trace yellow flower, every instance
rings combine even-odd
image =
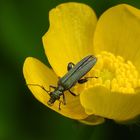
[[[52,107],[48,106],[47,101],[51,98],[44,90],[37,86],[28,86],[31,91],[36,98],[45,105],[59,113],[70,118],[78,120],[87,124],[98,124],[103,122],[105,117],[119,122],[130,120],[139,115],[140,115],[140,43],[140,10],[126,4],[122,4],[112,7],[102,14],[98,21],[94,12],[90,7],[84,4],[70,2],[72,3],[68,3],[62,4],[51,10],[49,15],[50,25],[48,32],[43,37],[43,41],[45,52],[53,70],[49,68],[36,59],[29,56],[24,62],[23,71],[26,83],[31,84],[38,84],[42,86],[47,90],[49,90],[49,85],[57,86],[58,77],[62,77],[67,71],[67,64],[70,62],[76,63],[89,54],[95,55],[98,59],[96,64],[90,72],[85,76],[95,76],[99,77],[90,79],[83,85],[78,84],[72,88],[73,92],[81,95],[74,97],[69,92],[65,91],[66,101],[66,105],[61,104],[61,110],[58,109],[59,101],[56,101]]]

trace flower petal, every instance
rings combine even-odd
[[[85,113],[83,108],[80,103],[79,98],[80,97],[74,97],[68,93],[65,93],[65,96],[67,104],[65,105],[62,104],[61,107],[61,111],[58,109],[59,105],[59,101],[56,101],[52,107],[48,106],[47,102],[50,98],[50,97],[43,89],[38,86],[27,85],[33,94],[36,98],[38,100],[44,104],[45,105],[59,113],[70,118],[75,119],[83,119],[88,116]],[[49,90],[49,87],[50,85],[57,86],[57,83],[58,79],[55,73],[50,69],[38,60],[34,58],[30,57],[29,57],[25,60],[24,64],[23,69],[24,76],[27,84],[37,84],[42,86],[47,90]]]
[[[46,54],[48,58],[51,65],[56,73],[60,76],[64,75],[66,73],[66,69],[67,65],[70,61],[75,63],[82,59],[83,57],[92,53],[93,45],[93,35],[95,27],[97,21],[96,16],[93,10],[88,6],[87,5],[78,3],[71,2],[69,3],[62,4],[51,10],[49,15],[50,21],[50,26],[48,31],[43,37],[43,42]]]
[[[106,11],[100,18],[97,24],[97,27],[95,32],[94,41],[94,52],[97,53],[101,52],[102,51],[108,51],[113,53],[117,55],[119,55],[123,57],[127,60],[131,60],[136,66],[139,70],[140,72],[140,10],[133,7],[129,5],[125,4],[120,4],[120,5],[113,7]]]
[[[101,117],[93,115],[91,115],[86,118],[82,120],[79,120],[80,122],[88,125],[97,125],[105,122],[105,119]]]
[[[135,117],[140,114],[140,95],[139,93],[135,94],[123,94],[115,92],[111,92],[107,89],[101,86],[97,86],[86,90],[80,95],[81,103],[85,109],[86,113],[91,115],[92,114],[106,118],[112,119],[118,121],[123,121],[131,119]]]

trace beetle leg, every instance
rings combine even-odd
[[[97,77],[85,77],[79,80],[78,81],[79,84],[82,84],[88,81],[89,78],[99,78]]]
[[[60,108],[62,101],[59,100],[59,108],[57,109],[61,110],[61,106]]]
[[[67,66],[67,67],[68,72],[71,68],[72,70],[72,68],[75,64],[71,62],[69,62]]]
[[[79,82],[77,83],[82,84],[88,81],[88,79],[86,78],[84,78],[77,81]]]
[[[62,96],[63,96],[63,101],[59,100],[59,108],[57,109],[61,110],[61,104],[64,103],[62,104],[66,105],[66,101],[64,93]]]
[[[74,93],[70,90],[70,89],[68,91],[74,96],[78,96]]]
[[[63,104],[66,105],[66,101],[64,93],[62,96],[63,96]]]
[[[51,90],[51,88],[56,89],[56,87],[51,85],[49,86],[49,90]]]

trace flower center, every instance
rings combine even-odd
[[[132,63],[131,61],[126,61],[120,56],[115,56],[111,53],[107,52],[103,52],[95,57],[99,58],[97,59],[97,63],[88,75],[89,76],[95,76],[99,78],[93,78],[87,82],[85,84],[85,88],[89,88],[94,86],[101,85],[105,87],[114,92],[129,93],[135,93],[135,91],[139,86],[140,88],[140,81],[137,69],[136,68]]]

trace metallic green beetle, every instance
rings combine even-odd
[[[62,102],[62,101],[58,100],[61,98],[59,97],[62,96],[63,96],[63,104],[65,105],[66,104],[64,92],[67,90],[74,96],[76,96],[77,95],[70,90],[77,82],[81,84],[87,82],[88,80],[88,78],[93,78],[93,77],[85,77],[82,79],[81,79],[84,75],[88,73],[96,63],[97,62],[97,58],[92,55],[89,55],[85,57],[75,65],[71,62],[68,64],[67,68],[68,72],[61,78],[59,78],[57,85],[59,86],[55,87],[50,85],[50,88],[52,88],[55,90],[51,92],[51,90],[47,91],[44,87],[36,84],[29,84],[27,85],[32,85],[39,86],[48,93],[49,93],[50,98],[48,102],[47,102],[49,106],[53,105],[53,104],[56,100],[60,101],[59,106],[59,111],[60,109],[60,105]],[[94,77],[94,79],[95,78],[97,77]]]

